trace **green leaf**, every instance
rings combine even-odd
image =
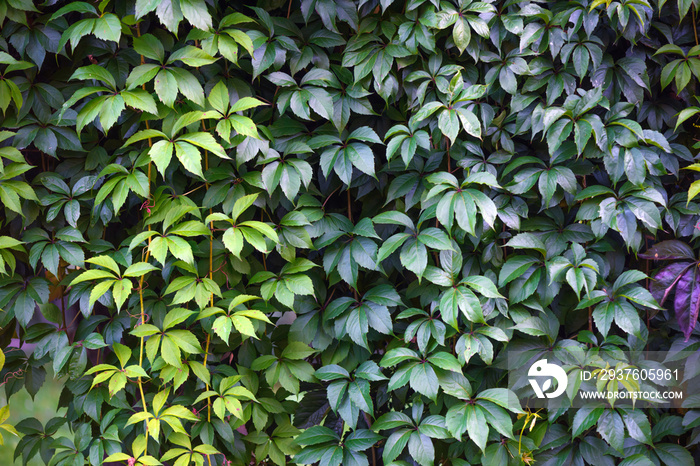
[[[621,416],[616,411],[608,410],[599,418],[597,425],[597,430],[603,439],[610,444],[609,445],[621,453],[623,450],[625,434],[625,428]]]
[[[436,373],[430,364],[424,363],[417,364],[411,372],[410,383],[411,388],[417,392],[433,400],[436,400],[439,385]]]
[[[406,415],[402,413],[393,411],[384,414],[377,419],[372,425],[372,430],[376,432],[383,430],[393,429],[404,426],[412,426],[413,424],[410,418]]]
[[[58,10],[49,18],[48,22],[51,22],[60,17],[69,13],[73,12],[88,13],[96,15],[98,13],[93,6],[88,3],[84,2],[72,2],[67,5],[63,7]],[[32,6],[31,10],[36,11]]]
[[[304,343],[296,341],[293,341],[288,343],[281,355],[283,358],[295,360],[304,359],[316,352],[315,350]]]
[[[104,68],[97,65],[89,65],[77,69],[69,79],[71,80],[75,79],[84,80],[92,79],[101,81],[109,85],[112,89],[116,89],[116,82],[111,73]]]
[[[195,133],[189,133],[178,138],[177,142],[184,141],[208,151],[222,158],[228,158],[223,148],[215,140],[211,134],[202,132]]]
[[[175,150],[175,154],[179,161],[181,162],[185,169],[201,178],[204,178],[202,171],[201,155],[198,149],[194,146],[185,142],[177,142],[173,144]]]
[[[172,53],[168,59],[168,63],[172,63],[179,60],[191,67],[198,67],[212,64],[217,60],[212,57],[201,49],[190,45],[186,45]],[[195,3],[202,0],[189,0]]]
[[[348,371],[338,365],[332,364],[321,368],[316,371],[316,377],[321,380],[325,381],[329,381],[346,378],[350,378]]]
[[[128,297],[133,287],[133,284],[130,279],[126,279],[115,280],[112,292],[118,310],[121,308]]]
[[[700,193],[700,180],[692,183],[689,188],[687,201],[688,203]]]
[[[410,452],[412,458],[421,466],[428,466],[433,465],[435,454],[434,447],[430,438],[423,434],[414,431],[410,436],[408,442],[409,454]]]
[[[481,406],[475,405],[466,405],[466,430],[470,439],[474,441],[481,450],[484,451],[486,446],[489,431],[483,409]]]
[[[434,366],[438,367],[441,369],[456,372],[461,374],[462,367],[454,356],[448,353],[444,352],[438,352],[428,357],[428,362]]]
[[[149,151],[149,156],[162,176],[165,176],[165,171],[170,163],[173,154],[174,144],[168,141],[157,141]]]
[[[257,198],[257,193],[252,195],[247,195],[242,197],[235,202],[232,211],[231,217],[233,220],[235,222],[241,214],[251,206],[252,206]]]
[[[173,339],[169,335],[163,336],[161,347],[160,354],[165,362],[170,365],[180,368],[182,366],[181,355],[180,349]]]
[[[461,15],[457,19],[454,25],[452,36],[454,42],[457,47],[462,54],[468,46],[471,39],[471,31],[467,21]]]
[[[604,408],[583,407],[575,412],[572,427],[572,437],[575,438],[594,425],[605,411]]]
[[[131,91],[122,91],[121,94],[125,104],[135,109],[145,111],[156,115],[158,111],[155,101],[152,96],[143,90],[136,89]]]
[[[506,245],[515,249],[533,249],[539,252],[544,256],[548,255],[547,254],[547,249],[543,242],[532,233],[520,233],[511,238]]]
[[[236,112],[243,111],[260,106],[266,105],[265,103],[255,98],[251,97],[242,97],[233,104],[230,109],[231,112]]]
[[[385,464],[389,464],[397,458],[405,448],[408,443],[409,439],[413,433],[411,430],[405,429],[400,429],[389,436],[385,445],[382,457]]]
[[[428,253],[426,247],[417,240],[415,239],[408,239],[403,245],[400,255],[400,259],[403,266],[407,269],[413,272],[420,278],[423,274],[427,266],[428,258]]]
[[[651,426],[646,414],[638,410],[626,409],[622,409],[621,412],[623,420],[630,437],[644,444],[651,445],[652,440],[651,433]]]
[[[208,31],[212,26],[212,20],[211,16],[207,10],[207,6],[204,0],[180,0],[180,8],[185,19],[186,19],[194,26],[200,29]]]
[[[110,270],[116,274],[116,275],[120,275],[120,271],[119,267],[115,261],[110,256],[104,255],[100,255],[102,256],[97,256],[86,260],[86,262],[101,266],[106,268]]]
[[[178,90],[178,80],[171,70],[166,69],[158,72],[158,73],[155,77],[155,81],[154,85],[155,91],[160,100],[168,107],[172,107],[177,96]],[[131,84],[134,85],[139,82],[135,77]]]
[[[466,317],[467,321],[475,323],[484,323],[483,311],[478,298],[470,290],[463,286],[458,286],[449,289],[443,293],[439,306],[443,315],[443,319],[454,328],[458,328],[457,321],[459,311]]]
[[[479,393],[476,398],[487,400],[512,412],[517,413],[523,413],[518,399],[514,392],[508,389],[502,388],[490,388],[492,389],[487,389]]]
[[[368,449],[384,438],[380,435],[376,434],[369,430],[365,429],[358,429],[348,436],[345,441],[345,446],[352,451],[364,451]]]
[[[456,139],[459,132],[460,127],[460,123],[459,119],[457,115],[457,111],[453,109],[445,109],[439,114],[438,119],[438,126],[444,135],[453,143],[454,143]]]
[[[602,333],[603,337],[606,337],[609,331],[612,322],[615,316],[618,304],[614,302],[605,302],[598,305],[593,312],[592,315],[597,328]]]
[[[102,17],[96,18],[93,33],[98,39],[107,40],[118,42],[121,36],[121,23],[119,19],[116,15],[110,13],[106,13]]]
[[[406,360],[419,360],[418,355],[413,351],[407,348],[403,348],[399,347],[388,351],[383,357],[380,363],[381,367],[388,367],[393,366],[397,364]]]
[[[684,122],[693,116],[700,112],[700,108],[696,107],[690,107],[682,110],[678,115],[676,124],[673,131],[677,131],[679,126]]]
[[[471,276],[462,280],[462,282],[483,296],[489,298],[503,298],[492,281],[486,277],[476,276]]]
[[[296,442],[300,445],[316,445],[339,440],[338,436],[331,430],[323,426],[314,426],[305,430],[296,438]]]

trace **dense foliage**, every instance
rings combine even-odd
[[[0,0],[0,143],[0,307],[2,384],[10,403],[0,411],[2,435],[20,434],[16,457],[55,465],[170,464],[468,465],[691,465],[700,439],[700,397],[694,396],[671,408],[638,410],[617,407],[529,412],[508,403],[505,356],[508,350],[578,348],[588,357],[600,350],[697,350],[700,346],[700,275],[696,247],[700,229],[694,166],[700,58],[695,1],[599,0],[554,1],[384,0],[261,0],[256,4],[198,0],[60,1]],[[44,425],[33,418],[6,425],[13,394],[24,387],[34,396],[45,380],[48,367],[66,382],[58,403],[68,411]],[[73,438],[54,436],[61,425],[69,425]]]

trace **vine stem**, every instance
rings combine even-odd
[[[450,142],[449,138],[445,137],[446,148],[447,158],[447,169],[449,173],[452,173],[451,166]]]
[[[645,287],[648,291],[650,288],[650,281],[649,277],[650,271],[650,263],[649,259],[644,259],[645,267],[645,272],[647,276],[645,280]],[[647,331],[650,332],[650,319],[649,308],[647,308],[645,312],[646,312],[646,323]],[[649,343],[647,338],[647,342],[645,346],[646,355],[648,358],[649,348]],[[644,239],[644,243],[645,249],[648,249],[648,245],[647,241],[649,238],[645,235]],[[696,43],[697,41],[697,34],[696,36]]]
[[[375,447],[373,446],[371,447],[372,459],[372,466],[376,466],[376,456]],[[371,423],[368,414],[363,411],[362,413],[365,421],[369,429],[370,427],[371,429]]]
[[[213,281],[213,220],[209,226],[212,231],[209,243],[209,263],[208,278]],[[205,370],[207,369],[208,354],[210,345],[211,335],[207,333],[205,345],[205,353],[203,365]],[[211,398],[207,397],[207,422],[211,424]],[[205,172],[209,169],[208,151],[205,150]],[[208,466],[212,466],[210,455],[206,454]],[[214,307],[214,296],[212,293],[210,300],[210,306]],[[208,181],[204,180],[207,191],[209,187]],[[201,121],[202,128],[206,131],[204,121]],[[209,383],[206,383],[206,390],[209,391]],[[209,213],[211,216],[212,210],[210,207]]]
[[[451,159],[450,152],[450,143],[449,138],[445,137],[446,150],[447,158],[447,171],[452,174],[451,164],[450,157]],[[437,252],[433,250],[434,261],[435,259],[435,264],[438,268],[440,265],[439,260],[439,256]],[[438,228],[439,224],[438,218],[436,216],[435,221],[435,227]],[[450,233],[451,236],[451,232]]]
[[[353,221],[352,208],[351,195],[350,191],[350,187],[348,184],[347,193],[347,206],[348,218],[350,222],[350,223],[354,223]],[[357,300],[359,297],[357,290],[353,287],[351,286],[352,291],[354,299]]]
[[[139,292],[140,314],[140,325],[145,324],[145,311],[143,297],[143,286],[145,275],[142,275],[139,280]],[[138,376],[138,384],[143,406],[144,413],[147,413],[147,405],[143,389],[142,377]],[[139,366],[143,367],[144,345],[144,337],[140,337]],[[149,236],[148,241],[149,248],[147,248],[144,262],[148,262],[150,255],[150,247],[151,239]],[[143,454],[147,454],[147,447],[149,431],[147,423],[146,428],[146,450]],[[150,198],[150,172],[151,165],[149,161],[149,196]],[[151,142],[150,137],[148,141],[150,148]],[[147,231],[151,230],[150,224]]]
[[[66,333],[69,343],[71,346],[73,342],[69,332],[69,326],[73,325],[67,322],[66,311],[66,304],[65,295],[66,287],[61,285],[61,307],[63,323],[63,327]],[[66,267],[62,268],[57,281],[60,283],[65,277],[65,268]]]
[[[145,311],[143,297],[143,286],[145,275],[142,275],[139,280],[140,324],[142,326],[145,322]],[[146,400],[144,395],[142,377],[140,375],[137,380],[144,413],[148,413]],[[144,336],[140,337],[139,354],[139,365],[142,369],[143,364],[144,346]],[[151,171],[152,162],[149,160],[148,169],[148,191],[147,201],[151,196],[150,188],[152,169]],[[148,455],[148,446],[149,430],[148,423],[146,423],[146,438],[144,455]],[[144,262],[148,262],[150,255],[150,249],[151,239],[149,235],[148,242],[148,247],[145,255]],[[137,22],[136,27],[137,37],[141,37],[140,30],[140,26]],[[152,146],[152,140],[149,136],[148,141],[149,150]],[[145,63],[144,55],[140,55],[141,64]],[[149,124],[146,119],[145,124],[146,128],[149,129]],[[141,87],[145,92],[145,82]],[[150,223],[147,231],[151,230]]]
[[[695,7],[692,7],[691,9],[693,25],[694,39],[695,37],[696,46],[699,45],[697,30],[696,21]]]
[[[266,256],[266,254],[262,253],[262,258],[264,271],[267,271]],[[263,222],[264,222],[264,210],[261,210],[260,221]]]
[[[145,315],[143,297],[143,286],[144,276],[142,275],[139,282],[139,293],[140,311],[141,325],[145,324]],[[140,375],[138,378],[138,384],[143,407],[143,412],[147,414],[147,405],[143,389],[143,383]],[[144,337],[140,337],[139,366],[143,367],[144,341]],[[147,455],[148,441],[149,432],[148,423],[146,425],[146,442],[144,455]],[[145,261],[148,261],[149,256],[149,252],[147,249]],[[149,247],[150,245],[150,237],[149,239]]]

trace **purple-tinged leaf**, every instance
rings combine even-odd
[[[675,300],[674,304],[676,316],[679,325],[685,336],[687,342],[695,326],[700,308],[700,276],[697,267],[692,267],[681,275],[676,287]]]
[[[667,240],[656,244],[650,248],[644,253],[639,255],[641,258],[653,260],[665,260],[682,259],[695,260],[695,255],[693,249],[684,242],[676,240]]]
[[[678,263],[673,263],[661,269],[654,277],[650,285],[650,291],[659,304],[663,306],[663,304],[680,278],[682,274],[686,269],[694,264],[693,262],[676,262]]]

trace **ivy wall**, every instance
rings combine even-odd
[[[495,1],[441,0],[261,0],[257,3],[206,0],[64,1],[0,0],[0,275],[0,383],[10,401],[0,412],[2,437],[21,436],[14,455],[24,463],[40,461],[55,466],[112,463],[154,465],[472,465],[692,465],[699,455],[700,397],[694,359],[699,346],[700,275],[697,258],[700,182],[695,182],[700,57],[694,0]],[[509,402],[507,354],[524,348],[536,352],[577,350],[582,360],[565,368],[571,375],[603,352],[619,356],[624,351],[691,351],[683,384],[691,396],[668,407],[648,409],[610,406],[533,411]],[[66,412],[45,424],[33,419],[7,424],[15,392],[37,393],[49,372],[63,383],[58,403]]]

